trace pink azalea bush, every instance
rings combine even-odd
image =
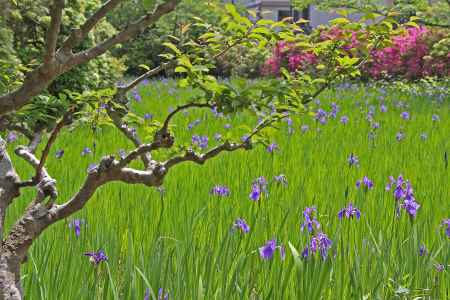
[[[387,78],[395,78],[418,79],[427,76],[436,76],[441,77],[450,76],[450,51],[448,47],[443,50],[435,51],[434,47],[449,34],[445,31],[429,29],[423,26],[406,28],[402,34],[393,37],[390,46],[381,49],[373,50],[370,54],[370,60],[361,71],[365,77],[376,79]],[[300,71],[310,73],[320,72],[316,68],[324,59],[309,51],[299,50],[295,45],[279,42],[274,49],[272,55],[266,62],[264,69],[264,74],[279,75],[281,66],[287,69],[291,72]],[[340,49],[350,57],[357,57],[365,43],[365,33],[360,31],[351,32],[335,27],[320,32],[319,41],[331,40],[340,42]]]

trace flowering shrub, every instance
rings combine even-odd
[[[370,53],[370,59],[361,70],[364,76],[375,79],[398,77],[409,79],[417,79],[429,76],[441,77],[450,75],[450,39],[446,38],[449,33],[443,30],[429,29],[423,26],[407,28],[391,38],[390,45],[379,49],[373,49]],[[322,71],[326,57],[321,57],[309,50],[303,50],[297,45],[281,41],[274,48],[271,56],[266,62],[263,71],[265,75],[279,75],[282,67],[292,72],[300,71],[310,74],[319,75],[327,70]],[[360,57],[361,52],[366,46],[367,33],[362,30],[348,30],[334,26],[328,29],[323,29],[317,37],[321,41],[331,41],[336,43],[338,49],[350,57]]]

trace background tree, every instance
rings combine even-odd
[[[78,48],[101,23],[107,15],[116,12],[125,1],[110,0],[103,3],[71,32],[61,31],[66,11],[65,0],[54,0],[49,10],[51,18],[45,27],[45,39],[39,64],[31,70],[26,69],[24,77],[6,81],[5,93],[0,98],[1,129],[16,130],[29,139],[28,146],[18,146],[14,152],[34,169],[27,179],[20,179],[13,165],[5,141],[0,138],[0,231],[1,235],[0,272],[0,299],[21,299],[23,295],[20,280],[20,265],[26,261],[29,248],[46,228],[82,209],[100,187],[113,181],[157,187],[161,185],[165,177],[175,166],[188,162],[202,164],[222,153],[250,149],[257,143],[267,144],[266,129],[290,115],[301,115],[307,110],[307,104],[334,83],[359,74],[358,69],[367,62],[367,56],[352,58],[343,50],[340,41],[324,41],[315,39],[319,33],[303,35],[298,24],[260,20],[255,23],[240,15],[234,6],[227,4],[217,23],[211,24],[197,18],[181,27],[179,36],[170,36],[171,42],[162,43],[166,50],[161,56],[165,59],[160,65],[146,71],[129,83],[105,89],[60,93],[44,103],[54,121],[43,124],[34,116],[41,111],[35,99],[46,93],[54,82],[78,66],[88,63],[113,48],[136,36],[149,26],[155,25],[161,17],[172,12],[181,1],[173,0],[143,2],[146,8],[145,14],[124,26],[111,36],[107,35],[90,46]],[[53,144],[61,131],[88,121],[94,130],[106,124],[112,124],[136,146],[134,150],[119,157],[108,155],[90,168],[82,186],[69,199],[59,199],[56,182],[45,168]],[[236,46],[264,48],[273,46],[281,42],[301,46],[306,50],[328,58],[324,67],[331,72],[324,74],[319,72],[317,78],[301,72],[292,74],[281,68],[281,77],[249,82],[244,80],[220,81],[212,75],[215,61]],[[258,116],[261,120],[243,137],[228,137],[219,145],[210,149],[203,147],[194,148],[177,141],[171,131],[171,122],[176,115],[186,109],[213,109],[218,113],[231,114],[245,110]],[[181,103],[162,120],[149,123],[144,140],[130,125],[141,120],[128,112],[128,93],[142,81],[172,68],[181,78],[178,83],[180,88],[192,88],[195,92],[189,102]],[[379,24],[359,24],[348,21],[335,23],[338,27],[366,30],[366,54],[387,42],[392,30],[390,18]],[[33,189],[35,193],[24,213],[6,234],[4,222],[8,208],[24,189]],[[189,30],[201,30],[202,34],[193,39],[187,34]],[[214,6],[210,10],[219,11]]]

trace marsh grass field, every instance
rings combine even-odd
[[[22,273],[25,293],[28,299],[143,299],[147,290],[151,299],[157,299],[160,287],[173,299],[450,299],[450,241],[442,222],[450,217],[450,175],[448,165],[450,150],[450,99],[405,93],[392,89],[385,91],[376,88],[349,86],[324,93],[311,107],[312,113],[321,108],[328,113],[326,124],[320,124],[311,113],[282,123],[272,139],[279,149],[270,154],[262,144],[251,151],[225,153],[202,166],[189,163],[175,167],[166,178],[161,190],[115,183],[102,187],[79,214],[52,227],[33,245]],[[87,124],[72,131],[64,131],[58,139],[51,154],[62,148],[65,152],[61,158],[49,160],[48,168],[61,187],[58,201],[65,201],[77,190],[85,178],[89,164],[98,162],[103,155],[134,148],[114,127],[104,126],[94,135]],[[175,120],[176,140],[190,143],[192,135],[208,135],[210,147],[218,143],[214,139],[215,133],[242,135],[245,131],[239,124],[256,125],[256,116],[239,114],[229,118],[216,117],[209,109],[179,115]],[[177,89],[175,81],[155,81],[139,87],[140,103],[132,99],[132,109],[136,115],[153,114],[153,120],[162,120],[169,110],[187,99],[193,91]],[[302,229],[304,208],[315,206],[322,231],[333,242],[326,258],[312,252],[307,259],[298,256],[310,242],[312,234]],[[416,218],[411,218],[403,208],[397,217],[393,192],[385,189],[390,177],[400,175],[411,182],[419,207]],[[278,250],[271,259],[262,259],[258,249],[272,239],[285,248],[286,258],[282,259]],[[260,175],[268,180],[268,192],[257,202],[249,198],[253,183]],[[11,209],[8,218],[8,226],[23,211],[31,194],[25,191]],[[338,219],[338,212],[351,203],[361,211],[360,219]],[[103,249],[109,259],[95,267],[83,253]],[[212,196],[211,189],[218,184],[226,186],[231,190],[229,197]],[[33,170],[14,156],[21,178],[28,178]],[[247,234],[232,226],[237,218],[244,218],[251,228]],[[373,188],[356,187],[356,182],[366,176],[373,182]],[[75,219],[83,220],[78,238],[70,224]],[[284,173],[288,184],[278,183],[273,177]],[[330,114],[332,101],[339,106],[335,119]],[[347,158],[353,153],[360,162],[351,166]],[[198,119],[199,123],[190,130],[187,126]],[[87,146],[93,153],[80,155]],[[401,112],[409,112],[409,119],[405,120]],[[144,124],[137,131],[145,136]],[[340,120],[343,116],[349,117],[346,125]],[[95,145],[96,134],[103,136]]]

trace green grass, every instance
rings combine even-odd
[[[444,272],[436,272],[436,264],[450,265],[450,241],[440,224],[444,218],[450,218],[450,179],[443,155],[450,152],[450,113],[448,99],[441,106],[422,96],[404,95],[392,90],[385,99],[389,109],[387,113],[380,113],[378,95],[374,90],[362,89],[329,91],[321,97],[322,107],[329,111],[331,101],[337,102],[341,109],[336,120],[332,119],[324,126],[316,124],[310,115],[294,120],[294,134],[289,137],[285,123],[273,139],[281,149],[271,156],[262,146],[248,152],[226,153],[202,166],[186,163],[171,170],[164,183],[165,194],[162,199],[157,189],[114,183],[101,188],[79,214],[48,229],[32,247],[22,273],[26,299],[142,299],[148,286],[155,295],[161,287],[170,292],[170,299],[421,299],[450,299],[450,266]],[[52,153],[61,148],[66,152],[61,160],[52,159],[48,164],[48,169],[58,182],[60,202],[64,201],[77,190],[85,177],[88,164],[99,160],[104,155],[122,148],[129,150],[133,148],[114,128],[104,128],[96,137],[96,153],[82,158],[79,154],[86,145],[92,147],[94,139],[87,126],[70,132],[66,131],[59,137]],[[189,141],[192,134],[208,134],[212,145],[214,132],[225,133],[224,124],[231,123],[234,129],[242,123],[253,125],[256,120],[248,115],[238,115],[228,120],[216,119],[210,111],[199,111],[176,117],[178,140]],[[294,256],[293,251],[302,252],[310,237],[300,230],[303,208],[313,205],[317,207],[321,228],[333,241],[330,257],[325,261],[318,257],[304,261]],[[170,95],[168,86],[161,83],[152,83],[147,87],[140,87],[143,101],[132,106],[139,116],[151,111],[160,121],[168,109],[188,98],[190,91],[175,91],[175,96]],[[412,182],[417,200],[422,205],[413,223],[403,212],[401,218],[395,218],[393,193],[384,190],[389,176],[403,175]],[[271,182],[268,196],[258,203],[248,200],[252,181],[260,175],[270,179],[282,172],[290,182],[286,188]],[[258,248],[274,237],[285,246],[288,255],[283,262],[277,252],[273,260],[265,261],[259,257]],[[368,138],[370,127],[366,120],[367,102],[376,106],[375,118],[381,126],[373,143]],[[362,211],[361,220],[338,220],[337,212],[351,201]],[[102,248],[109,257],[109,261],[95,268],[82,253]],[[11,208],[8,217],[9,226],[25,207],[32,194],[28,190]],[[250,224],[251,232],[245,235],[232,231],[231,226],[237,217],[242,217]],[[224,184],[231,189],[230,197],[220,198],[210,195],[208,191],[216,184]],[[374,181],[375,189],[365,192],[356,189],[355,182],[365,175]],[[73,217],[87,220],[79,238],[67,227]],[[32,174],[30,168],[15,157],[21,177],[27,178]],[[347,157],[354,152],[361,162],[358,168],[348,168]],[[187,130],[187,124],[199,117],[203,121],[192,131]],[[423,243],[428,248],[429,256],[420,257],[418,248]],[[407,109],[412,116],[410,121],[401,120],[400,113]],[[344,126],[338,121],[341,115],[349,115],[350,122]],[[395,137],[400,128],[407,136],[399,143]],[[395,108],[394,103],[401,100],[410,107],[406,109]],[[440,114],[441,122],[431,122],[432,113]],[[307,123],[311,129],[303,134],[299,128]],[[423,142],[420,137],[423,131],[429,138]],[[296,250],[290,251],[289,241]]]

